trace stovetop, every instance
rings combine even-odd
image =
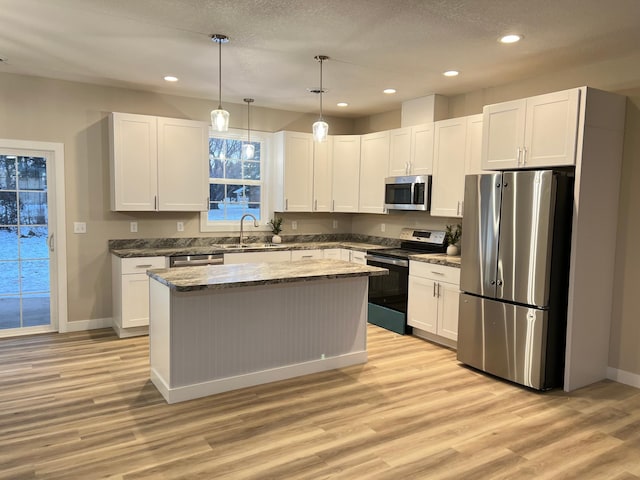
[[[400,236],[401,242],[400,248],[379,249],[371,252],[372,254],[388,257],[406,259],[411,255],[429,253],[446,253],[445,231],[422,230],[403,228]]]

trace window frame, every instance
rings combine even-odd
[[[265,132],[251,130],[251,142],[261,142],[260,150],[261,154],[260,163],[261,181],[260,179],[261,202],[261,218],[259,221],[259,227],[255,227],[251,226],[251,231],[269,232],[270,229],[267,224],[269,220],[273,216],[272,201],[272,194],[270,186],[271,170],[273,163],[271,155],[271,150],[272,134]],[[200,232],[226,232],[239,230],[239,220],[209,221],[208,216],[209,210],[200,213]],[[209,127],[209,134],[208,138],[215,137],[242,141],[246,141],[247,137],[247,131],[242,129],[234,129],[230,128],[227,132],[218,132]],[[207,177],[207,186],[208,192],[211,182],[211,177]]]

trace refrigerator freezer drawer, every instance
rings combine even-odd
[[[461,294],[460,298],[457,355],[459,361],[483,371],[535,389],[541,390],[553,387],[545,372],[547,348],[548,311],[515,305],[465,294]]]

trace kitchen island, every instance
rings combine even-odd
[[[366,362],[367,358],[366,343],[368,276],[388,274],[386,269],[335,260],[306,260],[274,264],[260,263],[150,270],[150,321],[149,331],[151,380],[169,404],[231,390]]]

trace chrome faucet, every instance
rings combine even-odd
[[[255,216],[249,213],[245,213],[241,218],[240,223],[240,234],[239,243],[241,247],[243,244],[243,235],[244,237],[243,230],[243,222],[246,217],[251,217],[254,221],[254,227],[259,227],[258,221],[257,220]]]

